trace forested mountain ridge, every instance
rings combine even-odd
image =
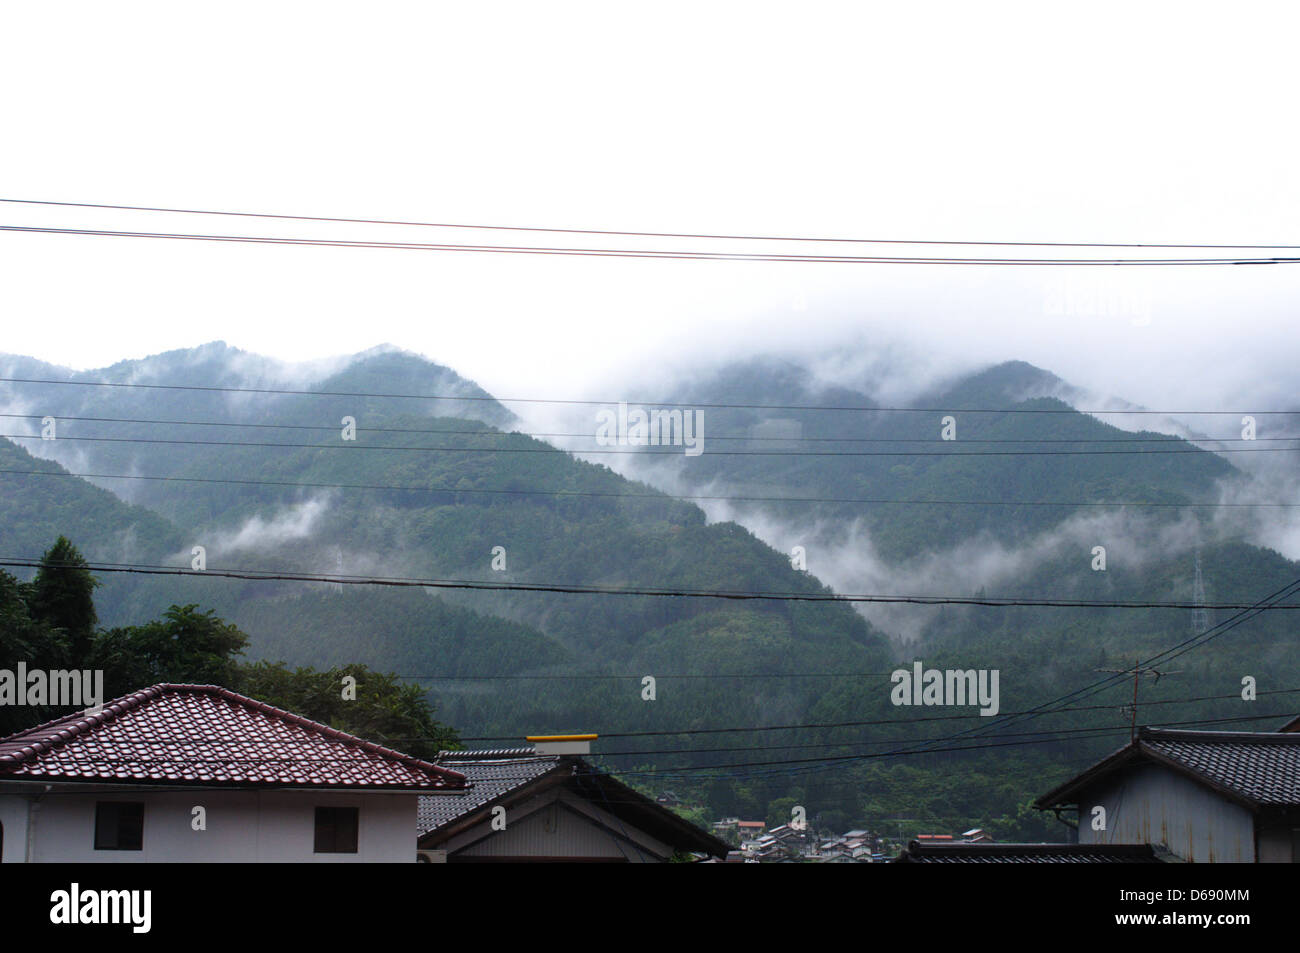
[[[139,498],[171,520],[169,564],[187,566],[193,546],[203,546],[207,571],[251,569],[481,582],[489,584],[828,594],[822,585],[736,524],[707,524],[702,511],[525,435],[497,430],[481,417],[511,418],[491,399],[459,400],[452,406],[477,418],[439,416],[447,401],[345,396],[364,393],[445,395],[460,384],[434,365],[420,380],[420,358],[382,353],[363,358],[308,387],[326,397],[272,395],[265,400],[198,391],[199,406],[177,407],[169,391],[131,390],[131,410],[107,414],[99,407],[59,405],[54,415],[190,421],[188,425],[68,420],[45,449],[75,454],[91,472],[163,476]],[[882,667],[891,655],[884,638],[848,607],[838,603],[734,602],[705,597],[586,595],[548,592],[421,590],[164,576],[133,579],[107,575],[99,597],[103,618],[116,625],[155,616],[171,603],[195,603],[214,610],[250,633],[250,654],[315,665],[359,661],[433,679],[451,722],[470,704],[480,730],[563,730],[598,719],[608,727],[702,724],[712,711],[761,720],[765,711],[795,715],[813,702],[811,685],[742,701],[702,681],[668,694],[669,705],[644,705],[639,688],[588,691],[603,682],[525,680],[507,685],[469,678],[551,672],[614,673],[647,668],[671,677],[689,654],[693,670],[789,671],[801,668]],[[232,373],[184,377],[191,386],[225,386]],[[206,366],[167,354],[170,369]],[[343,417],[356,425],[345,437]]]
[[[121,499],[75,476],[0,473],[0,548],[14,555],[38,554],[61,532],[94,560],[189,565],[192,546],[204,546],[208,570],[242,569],[475,582],[495,591],[104,574],[96,597],[106,626],[139,625],[182,603],[212,609],[250,635],[249,656],[318,667],[363,663],[430,687],[443,719],[471,738],[504,739],[541,731],[682,731],[723,726],[808,725],[807,730],[748,733],[712,752],[672,756],[663,752],[701,747],[691,734],[660,736],[617,764],[679,768],[820,754],[856,757],[952,730],[890,704],[888,671],[901,661],[1001,670],[1004,712],[1031,707],[1189,635],[1185,609],[868,606],[873,625],[847,603],[514,591],[503,586],[634,588],[826,595],[836,592],[1143,601],[1191,600],[1195,549],[1201,552],[1207,600],[1249,603],[1300,574],[1300,565],[1254,544],[1230,510],[1213,510],[1221,485],[1246,479],[1222,457],[1168,435],[1120,430],[1063,402],[1076,394],[1056,377],[1018,361],[966,376],[915,399],[907,412],[868,414],[869,390],[827,385],[793,363],[736,364],[685,388],[678,404],[816,405],[832,410],[707,407],[703,455],[607,455],[588,461],[520,431],[527,424],[454,372],[412,355],[383,351],[297,379],[215,345],[164,356],[165,371],[128,362],[112,372],[120,380],[313,391],[318,396],[12,384],[0,390],[9,412],[55,416],[58,439],[0,442],[0,470],[60,471],[28,450],[55,457],[73,472],[161,477],[155,481],[94,478]],[[1029,837],[1046,833],[1017,811],[1043,784],[1112,744],[1106,736],[897,761],[845,761],[830,778],[764,772],[723,784],[673,780],[723,812],[763,812],[771,801],[795,796],[862,823],[910,805],[937,823],[981,823]],[[1239,671],[1263,658],[1279,687],[1300,682],[1288,651],[1289,615],[1275,611],[1188,656],[1178,677],[1159,684],[1164,700],[1231,692]],[[1124,727],[1106,706],[1072,718],[1076,726]],[[1158,717],[1203,718],[1207,707],[1169,704]],[[58,370],[11,363],[5,376],[53,376]],[[725,500],[742,495],[804,498],[798,503]],[[806,549],[807,572],[792,566],[792,546]],[[942,440],[942,417],[952,415],[956,440]],[[1106,568],[1093,569],[1095,545],[1106,548]],[[1226,700],[1212,714],[1233,718],[1239,711]]]
[[[668,454],[641,453],[635,471],[651,482],[689,492],[739,497],[728,510],[743,522],[766,519],[792,525],[860,525],[882,557],[896,562],[947,549],[980,535],[1011,545],[1098,505],[1113,502],[1188,504],[1217,497],[1217,484],[1237,471],[1222,457],[1167,434],[1127,431],[1075,410],[1059,396],[1079,393],[1052,375],[1023,362],[1009,362],[972,374],[887,410],[853,409],[880,407],[865,392],[824,384],[799,366],[769,359],[720,368],[715,376],[684,382],[683,406],[705,405],[712,443],[697,461]],[[783,397],[773,401],[770,382]],[[761,404],[783,404],[780,409],[764,409]]]

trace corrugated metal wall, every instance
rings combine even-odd
[[[1256,861],[1254,816],[1246,809],[1163,767],[1156,765],[1141,765],[1107,782],[1088,794],[1079,804],[1079,839],[1081,843],[1147,843],[1168,848],[1171,852],[1189,862],[1252,862]],[[1092,830],[1092,809],[1096,804],[1105,807],[1107,830]]]

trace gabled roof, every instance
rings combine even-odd
[[[914,840],[892,862],[897,863],[937,863],[960,864],[983,863],[1060,863],[1083,864],[1114,863],[1161,863],[1151,845],[1084,844],[948,843],[922,843]]]
[[[79,712],[0,739],[0,780],[212,786],[322,788],[357,790],[459,790],[466,784],[464,775],[373,743],[217,686],[161,683],[106,703],[99,713]]]
[[[420,836],[426,834],[480,809],[494,804],[511,792],[530,784],[561,768],[563,759],[557,755],[537,755],[533,747],[524,748],[469,751],[443,751],[438,754],[438,763],[470,779],[473,786],[455,797],[423,797],[418,800],[417,831]]]
[[[1300,806],[1300,733],[1187,731],[1142,728],[1134,741],[1035,801],[1035,808],[1048,809],[1076,803],[1082,793],[1101,779],[1133,763],[1158,763],[1252,810],[1280,806]]]
[[[438,762],[464,776],[472,786],[467,790],[445,796],[421,797],[418,813],[419,844],[423,849],[482,822],[496,805],[510,806],[533,796],[546,786],[561,785],[613,814],[624,823],[636,826],[678,850],[705,853],[724,858],[730,849],[729,845],[574,755],[538,755],[534,747],[523,748],[440,752]]]

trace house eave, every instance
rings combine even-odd
[[[1039,810],[1054,810],[1079,804],[1081,794],[1105,778],[1126,767],[1139,763],[1151,763],[1165,768],[1214,792],[1253,813],[1257,813],[1263,805],[1259,801],[1248,797],[1200,773],[1181,762],[1153,749],[1140,736],[1128,745],[1083,771],[1075,777],[1035,800],[1032,805]]]
[[[467,813],[419,835],[417,842],[419,849],[433,849],[485,821],[495,807],[510,807],[555,787],[580,782],[594,783],[603,799],[611,805],[617,804],[619,809],[610,811],[624,822],[636,825],[662,840],[678,843],[680,849],[726,858],[730,846],[615,778],[592,770],[582,760],[565,758],[556,763],[555,768],[493,800],[477,806]],[[599,805],[601,801],[593,799],[593,803]]]
[[[57,788],[64,793],[118,791],[124,792],[149,791],[156,793],[193,790],[258,792],[306,792],[352,794],[362,795],[375,793],[425,796],[462,794],[464,789],[413,788],[408,786],[354,785],[253,784],[220,783],[120,779],[89,779],[43,778],[24,775],[20,777],[0,777],[0,794],[39,793]]]

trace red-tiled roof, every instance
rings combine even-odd
[[[467,784],[463,774],[431,764],[214,685],[159,684],[108,702],[99,713],[81,712],[0,739],[0,779],[215,786],[298,787],[379,790],[460,790]]]

